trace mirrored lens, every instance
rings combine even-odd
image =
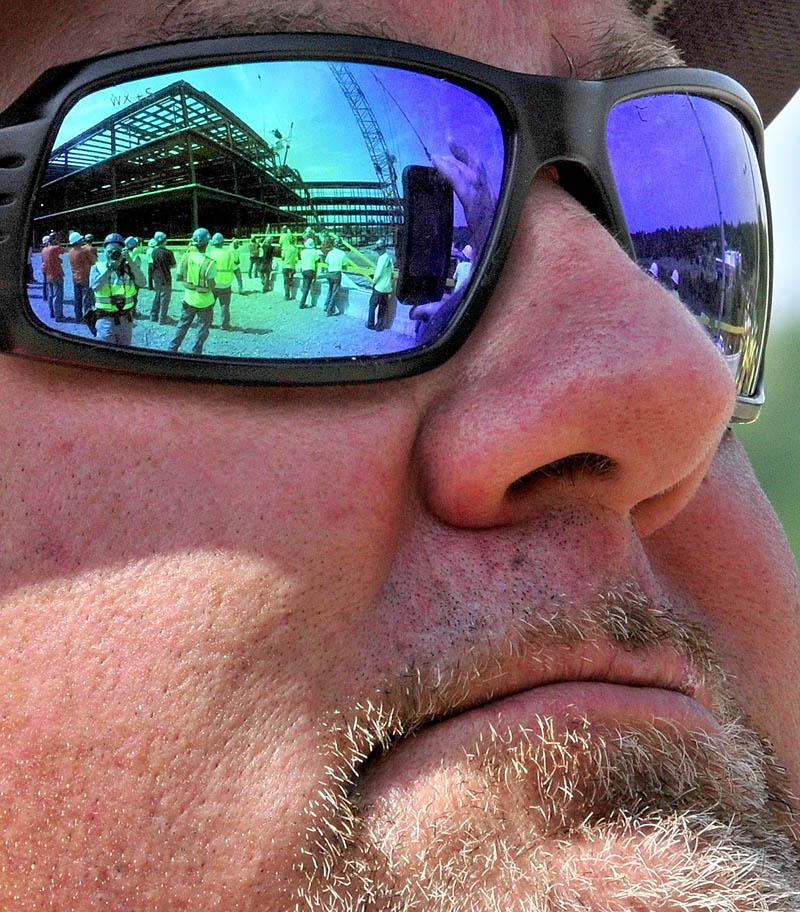
[[[721,103],[681,94],[664,94],[630,100],[617,105],[610,114],[607,130],[608,151],[622,206],[639,265],[667,289],[676,294],[704,326],[737,377],[738,393],[747,396],[754,392],[764,331],[768,259],[765,203],[757,157],[748,133],[734,113]]]
[[[36,200],[28,300],[34,317],[53,330],[93,342],[153,351],[248,359],[348,358],[396,353],[427,344],[447,325],[454,290],[468,276],[492,221],[504,173],[504,138],[496,116],[483,98],[447,81],[394,67],[323,61],[274,61],[194,70],[133,81],[90,94],[78,102],[63,120]],[[408,257],[412,281],[398,300],[397,276],[400,256]]]

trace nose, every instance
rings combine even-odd
[[[676,298],[639,269],[600,224],[572,198],[551,181],[535,180],[491,304],[466,344],[442,370],[450,376],[430,403],[417,440],[417,465],[423,497],[431,511],[447,524],[478,528],[521,522],[553,495],[589,498],[601,507],[632,518],[640,535],[646,535],[668,522],[688,502],[704,475],[729,420],[736,395],[730,370],[700,325]]]

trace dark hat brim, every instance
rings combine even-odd
[[[766,124],[770,122],[800,88],[800,0],[630,0],[632,7],[652,21],[655,29],[674,43],[688,66],[708,68],[726,73],[744,85],[756,100]]]

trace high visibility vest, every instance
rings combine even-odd
[[[132,277],[128,275],[119,276],[115,273],[110,273],[112,280],[95,289],[95,309],[111,313],[117,313],[131,310],[134,306],[137,288]],[[121,307],[112,302],[112,299],[125,299]]]
[[[235,268],[233,252],[232,248],[213,247],[209,246],[207,249],[207,255],[211,257],[216,263],[216,270],[215,283],[217,288],[229,288],[232,282]]]
[[[184,277],[186,283],[197,286],[193,289],[185,288],[185,300],[187,304],[196,308],[203,308],[212,306],[214,302],[214,295],[209,285],[209,278],[214,278],[216,269],[215,260],[199,251],[195,250],[185,254],[181,265],[180,272]]]

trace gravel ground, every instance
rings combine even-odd
[[[203,354],[253,358],[292,358],[341,357],[357,353],[378,354],[407,349],[415,343],[408,331],[408,322],[399,315],[393,328],[378,333],[365,327],[365,292],[357,287],[342,288],[339,299],[346,309],[342,316],[327,317],[324,308],[328,287],[326,281],[316,282],[316,292],[308,298],[315,306],[301,310],[299,306],[299,292],[295,281],[295,299],[285,300],[282,276],[277,274],[274,290],[264,293],[259,279],[243,277],[244,293],[237,293],[235,281],[231,302],[231,331],[222,331],[220,307],[215,303],[213,324]],[[148,320],[153,293],[145,288],[139,293],[138,314],[133,333],[133,346],[164,351],[175,334],[175,327],[182,310],[183,291],[177,282],[173,287],[169,310],[172,325],[159,325]],[[41,299],[41,284],[29,285],[29,298],[34,314],[48,326],[74,336],[92,338],[87,326],[72,321],[72,290],[68,270],[65,270],[64,311],[66,322],[58,324],[50,317],[46,302]],[[196,323],[189,330],[180,350],[190,353],[197,331]]]

